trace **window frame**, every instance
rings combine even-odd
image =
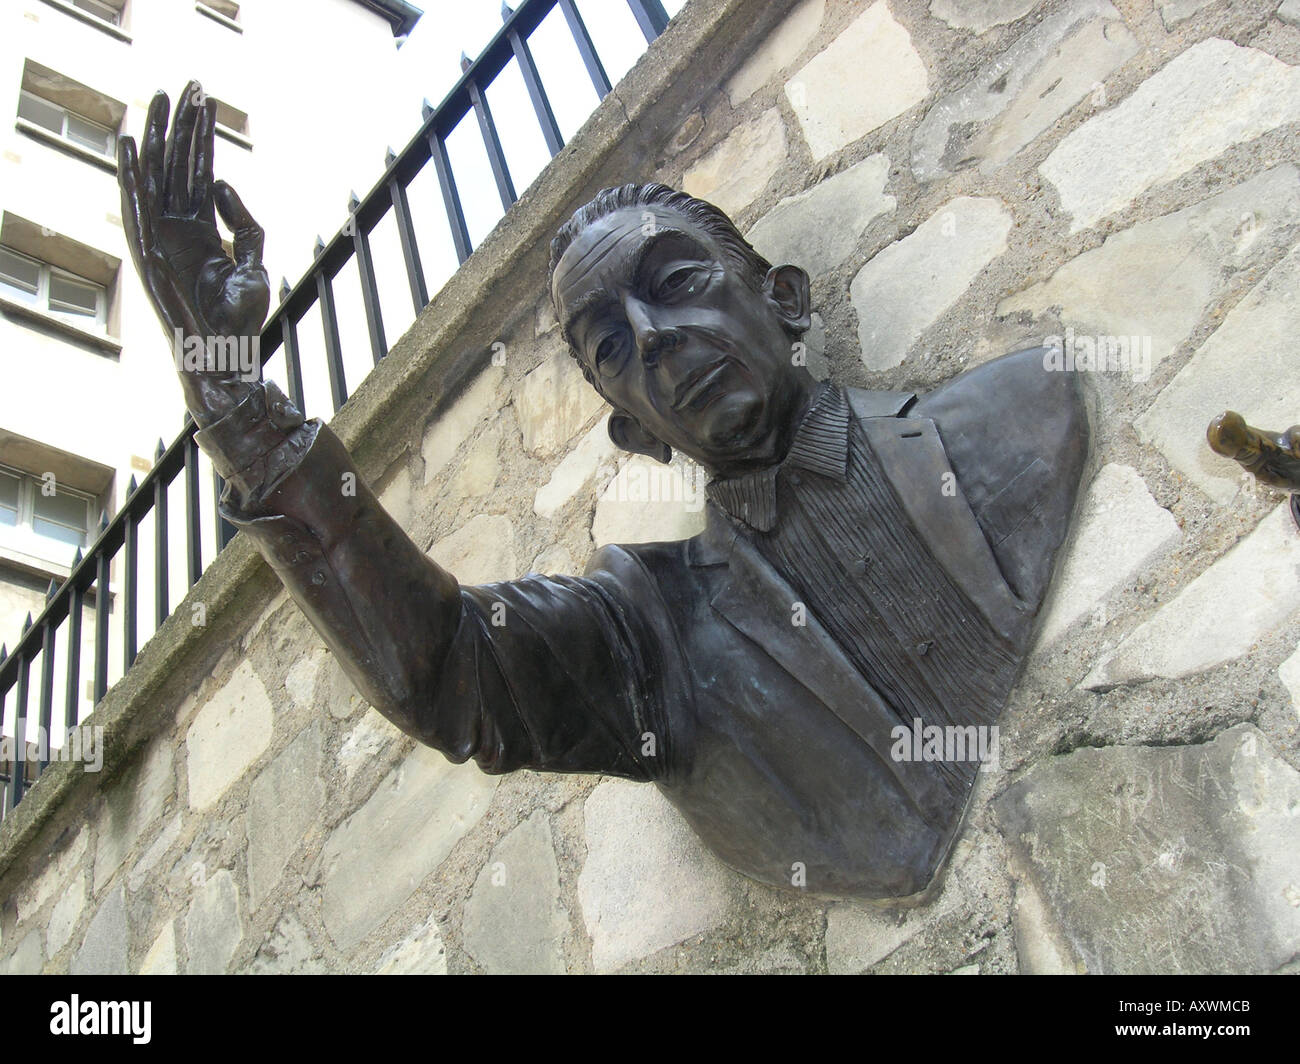
[[[115,162],[118,131],[108,126],[79,114],[63,105],[26,89],[20,89],[18,119],[57,139],[62,143],[79,152],[86,152],[99,159]],[[68,131],[70,118],[74,118],[106,133],[110,139],[107,150],[102,153],[70,138]],[[58,111],[62,117],[61,130],[57,132],[25,116],[21,112],[23,97],[29,97],[43,105]]]
[[[0,472],[19,479],[17,520],[14,525],[0,523],[0,541],[9,540],[15,548],[30,553],[32,548],[44,548],[38,555],[49,558],[56,547],[65,547],[72,551],[86,549],[91,542],[99,499],[89,493],[56,482],[57,493],[82,500],[85,504],[86,513],[81,542],[75,545],[36,530],[35,498],[43,482],[41,477],[16,467],[0,464]],[[58,520],[51,523],[63,525]]]
[[[195,0],[195,10],[226,28],[239,33],[243,34],[243,27],[239,16],[241,12],[241,5],[237,4],[233,5],[236,13],[232,16],[221,10],[217,4],[217,0]]]
[[[0,245],[0,251],[37,266],[39,273],[34,301],[28,304],[35,310],[64,323],[73,325],[90,332],[107,335],[108,291],[106,286],[68,270],[50,264],[6,245]],[[91,328],[89,315],[54,309],[51,304],[51,277],[59,277],[94,289],[96,296],[96,310]],[[6,299],[15,300],[13,285],[3,282],[0,292]]]
[[[65,0],[66,3],[89,16],[120,30],[124,14],[125,4],[119,5],[111,3],[106,0]],[[111,11],[115,17],[107,19],[90,8],[81,5],[87,4]]]

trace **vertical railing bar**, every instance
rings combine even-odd
[[[638,24],[646,37],[647,43],[652,43],[657,37],[663,33],[668,23],[669,18],[660,0],[628,0],[629,5]]]
[[[80,694],[78,689],[80,681],[81,634],[83,603],[83,588],[75,583],[70,592],[68,622],[68,659],[65,686],[65,712],[64,716],[65,732],[77,726],[79,719]]]
[[[202,549],[200,529],[200,508],[198,464],[199,452],[198,443],[191,435],[186,444],[185,459],[185,512],[187,573],[189,586],[194,587],[202,573]]]
[[[25,782],[26,742],[26,717],[29,669],[30,661],[22,650],[14,650],[20,655],[18,663],[18,678],[16,686],[15,724],[13,750],[13,764],[9,786],[9,809],[14,808],[22,798]]]
[[[132,487],[128,494],[125,528],[123,591],[123,671],[129,670],[136,658],[138,634],[137,625],[138,555],[138,523],[136,515],[131,508],[135,491],[133,478]]]
[[[333,409],[336,413],[346,401],[347,393],[341,354],[341,343],[336,309],[330,280],[323,269],[317,271],[316,279],[318,299],[320,303],[324,337],[326,358]]]
[[[431,154],[442,193],[458,261],[463,264],[470,256],[472,249],[465,219],[445,143],[442,137],[434,129],[429,135]]]
[[[107,689],[110,592],[109,585],[110,559],[107,551],[101,551],[97,559],[96,568],[95,648],[93,700],[96,705],[103,698]]]
[[[509,210],[517,198],[497,131],[485,96],[476,83],[471,80],[466,86],[477,118],[493,174],[504,209]]]
[[[378,365],[388,351],[384,330],[375,270],[368,236],[361,227],[354,213],[352,218],[354,251],[356,255],[364,309],[374,364]],[[354,195],[354,212],[359,204]]]
[[[44,623],[42,634],[42,659],[39,697],[38,736],[44,736],[44,741],[40,747],[40,760],[39,767],[42,772],[49,762],[50,737],[53,708],[53,685],[54,655],[56,628],[54,624]]]
[[[564,141],[527,42],[517,30],[511,29],[507,34],[550,153],[554,158],[564,146]]]
[[[612,89],[611,84],[595,49],[594,44],[578,11],[573,0],[559,0],[559,4],[584,64],[600,99],[604,99]]]
[[[302,376],[298,344],[296,325],[287,314],[282,318],[281,324],[283,341],[282,345],[286,362],[287,380],[290,400],[300,412],[305,411]]]
[[[167,482],[160,476],[154,485],[155,549],[154,581],[155,589],[155,628],[161,628],[170,613],[169,604],[168,540],[169,535]],[[162,444],[160,440],[158,458],[162,457]]]
[[[405,186],[394,177],[389,180],[390,195],[396,217],[396,222],[412,298],[416,314],[420,313],[429,302],[427,288],[410,213],[409,203]]]

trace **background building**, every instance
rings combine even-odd
[[[350,188],[368,188],[383,166],[385,124],[374,121],[375,111],[392,111],[399,96],[398,47],[421,13],[399,0],[14,0],[0,9],[0,116],[0,218],[0,641],[12,645],[27,612],[39,613],[49,581],[66,576],[75,549],[92,541],[101,512],[113,515],[130,483],[150,470],[159,439],[169,444],[182,426],[184,407],[160,327],[138,279],[125,242],[116,176],[116,138],[125,132],[139,138],[149,100],[160,87],[174,98],[193,77],[218,101],[217,174],[232,183],[269,232],[265,259],[272,278],[297,278],[309,263],[317,232],[342,223]],[[409,134],[418,120],[418,97],[397,121]],[[209,553],[215,536],[215,520],[202,522]]]

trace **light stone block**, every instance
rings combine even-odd
[[[1300,715],[1300,645],[1295,652],[1280,665],[1278,670],[1279,676],[1290,694],[1293,707]]]
[[[573,499],[599,478],[612,475],[620,452],[609,436],[607,418],[601,417],[556,467],[547,482],[536,491],[533,509],[536,514],[546,520],[551,520]]]
[[[477,514],[456,531],[434,543],[427,552],[435,562],[453,574],[462,585],[470,585],[514,579],[519,575],[513,524],[507,517],[500,515]]]
[[[730,872],[706,850],[681,816],[653,786],[609,779],[599,784],[584,802],[587,857],[578,881],[578,895],[592,946],[592,963],[597,972],[609,972],[720,925],[727,915],[732,892]]]
[[[323,743],[320,726],[313,724],[302,731],[257,777],[250,786],[246,819],[249,905],[255,912],[279,880],[290,858],[325,807],[327,789],[321,776]]]
[[[310,655],[299,660],[291,667],[286,675],[284,683],[286,691],[294,704],[299,707],[306,707],[313,704],[316,684],[321,667],[328,658],[328,651],[318,647]]]
[[[1016,21],[1041,4],[1041,0],[932,0],[930,7],[931,15],[945,22],[953,29],[969,30],[978,36],[993,27]]]
[[[1179,24],[1216,0],[1156,0],[1158,10],[1165,28],[1171,31]]]
[[[357,771],[374,758],[393,740],[400,737],[402,733],[375,709],[369,709],[341,745],[338,754],[338,763],[344,770],[346,779],[350,781]]]
[[[553,355],[526,375],[516,390],[514,405],[526,452],[544,457],[552,455],[567,447],[605,405],[603,399],[586,380],[578,363],[566,350]]]
[[[791,63],[796,60],[816,35],[824,14],[825,0],[804,0],[767,34],[725,86],[732,108],[738,106],[775,77]]]
[[[900,364],[923,332],[953,306],[988,264],[1004,252],[1014,220],[997,199],[958,197],[944,205],[909,235],[882,250],[857,273],[850,286],[850,296],[858,317],[861,357],[869,370],[884,370]]]
[[[1093,96],[1097,84],[1139,51],[1139,44],[1108,0],[1076,0],[1049,15],[981,69],[968,84],[937,102],[927,113],[912,139],[912,170],[917,180],[924,182],[947,176],[977,162],[986,174],[996,170],[1081,101]]]
[[[30,920],[53,894],[67,886],[73,876],[80,875],[90,842],[90,828],[83,825],[68,844],[48,861],[36,877],[25,884],[17,893],[16,899],[17,923],[22,924]]]
[[[447,967],[445,947],[434,917],[430,917],[426,923],[401,942],[387,950],[381,957],[375,970],[377,975],[447,975]]]
[[[1077,232],[1122,209],[1147,190],[1170,181],[1233,146],[1254,139],[1279,126],[1300,120],[1300,71],[1262,51],[1212,37],[1187,49],[1142,83],[1130,96],[1067,135],[1040,166],[1040,173],[1057,189],[1062,209],[1072,217],[1072,232]]]
[[[183,813],[177,812],[170,818],[154,841],[130,870],[127,877],[127,889],[133,893],[140,889],[165,855],[180,837],[183,821]]]
[[[224,686],[199,710],[189,728],[186,739],[189,804],[191,809],[203,810],[214,804],[226,791],[270,745],[273,729],[273,709],[264,685],[248,660],[243,660]]]
[[[471,897],[466,905],[462,935],[466,952],[489,974],[565,974],[563,941],[570,924],[561,905],[559,875],[548,818],[540,809],[516,827],[494,848],[475,883]]]
[[[80,947],[71,961],[69,970],[71,975],[127,975],[127,954],[128,928],[124,889],[119,886],[107,894],[87,928]]]
[[[814,160],[823,159],[909,110],[926,98],[930,90],[925,64],[913,46],[908,31],[893,18],[885,0],[878,0],[846,27],[838,36],[785,84],[785,93],[796,115]]]
[[[486,810],[500,777],[483,774],[472,762],[455,767],[439,752],[421,746],[412,751],[385,779],[365,804],[334,830],[322,849],[321,913],[327,932],[342,951],[349,952],[393,913],[444,860],[458,841],[475,826]]]
[[[890,160],[882,153],[870,157],[794,196],[783,199],[757,222],[745,236],[751,245],[774,265],[792,263],[805,269],[813,279],[837,266],[852,253],[859,239],[874,219],[895,209],[895,197],[883,193],[889,174]]]
[[[501,432],[499,426],[492,426],[484,431],[478,440],[474,443],[455,473],[450,484],[450,492],[455,498],[476,498],[488,494],[495,485],[500,471],[500,458]]]
[[[45,960],[42,945],[42,937],[39,929],[33,929],[26,934],[13,952],[0,965],[0,974],[9,975],[38,975],[42,973]]]
[[[51,956],[56,955],[70,939],[84,906],[86,895],[84,880],[79,877],[72,881],[52,909],[46,928],[46,948]]]
[[[1148,373],[1183,342],[1222,293],[1232,275],[1256,267],[1274,246],[1277,236],[1300,222],[1300,181],[1295,167],[1284,164],[1189,207],[1139,224],[1107,238],[1102,246],[1071,259],[1048,279],[1002,301],[996,310],[1000,317],[1023,311],[1037,315],[1059,306],[1062,322],[1083,333],[1124,338],[1137,337],[1150,357],[1131,364]]]
[[[262,945],[248,968],[251,974],[318,974],[325,971],[325,966],[317,955],[308,933],[295,912],[289,912],[277,924],[273,932]]]
[[[730,216],[737,214],[756,198],[786,158],[787,144],[784,122],[778,109],[771,108],[753,120],[738,127],[687,170],[682,180],[682,191],[712,203]]]
[[[1217,329],[1157,397],[1149,409],[1134,421],[1141,441],[1159,449],[1173,467],[1220,505],[1229,505],[1248,477],[1238,464],[1213,452],[1206,442],[1205,430],[1212,419],[1229,408],[1242,414],[1249,424],[1279,432],[1300,420],[1300,374],[1296,373],[1295,339],[1300,333],[1300,249],[1297,245],[1234,306]]]
[[[1257,642],[1275,633],[1300,606],[1300,540],[1286,504],[1276,507],[1256,528],[1129,635],[1116,650],[1085,678],[1084,686],[1095,689],[1154,677],[1175,678],[1198,673],[1248,654]]]
[[[94,865],[94,890],[97,894],[110,881],[141,834],[149,825],[162,816],[164,807],[175,791],[172,745],[168,742],[155,741],[142,756],[138,766],[110,789],[99,824]]]
[[[686,539],[703,531],[705,524],[704,506],[707,500],[704,491],[707,475],[700,467],[678,456],[667,466],[645,456],[637,455],[630,459],[611,481],[597,502],[591,532],[595,545],[653,542]]]
[[[992,802],[994,814],[1007,840],[1019,892],[1026,881],[1040,894],[1053,939],[1066,947],[1051,963],[1093,974],[1232,974],[1273,972],[1289,962],[1300,948],[1300,847],[1295,846],[1296,809],[1300,807],[1300,775],[1279,757],[1255,726],[1243,724],[1225,731],[1207,744],[1169,747],[1130,746],[1090,747],[1041,761]]]
[[[490,366],[483,370],[456,400],[427,425],[422,441],[421,449],[424,462],[424,485],[430,483],[455,455],[460,447],[489,415],[500,408],[505,402],[504,369],[499,366]]]
[[[178,964],[174,923],[169,920],[163,927],[142,960],[138,974],[143,975],[178,975]]]
[[[1137,471],[1130,466],[1111,463],[1101,469],[1089,487],[1078,516],[1070,548],[1053,583],[1037,643],[1039,649],[1050,646],[1064,631],[1144,570],[1156,558],[1164,554],[1181,539],[1182,532],[1172,514],[1157,504]]]
[[[1283,0],[1276,13],[1278,18],[1285,23],[1294,26],[1300,26],[1300,0]]]
[[[188,957],[186,973],[216,975],[225,974],[243,938],[244,932],[238,888],[229,870],[222,869],[207,877],[203,885],[197,888],[186,917],[185,936]]]

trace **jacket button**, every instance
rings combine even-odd
[[[801,484],[802,478],[799,472],[795,471],[790,474],[789,478],[790,484],[797,486]]]
[[[300,564],[310,559],[311,555],[308,551],[302,550],[304,551],[299,551],[293,556],[292,561],[293,564]]]
[[[311,581],[313,585],[320,586],[326,582],[326,577],[324,572],[319,570],[312,574]]]
[[[853,567],[855,572],[864,577],[867,573],[871,564],[871,559],[868,557],[862,557],[855,562]]]
[[[933,645],[933,641],[925,641],[916,645],[916,650],[919,655],[924,656],[929,652]]]

